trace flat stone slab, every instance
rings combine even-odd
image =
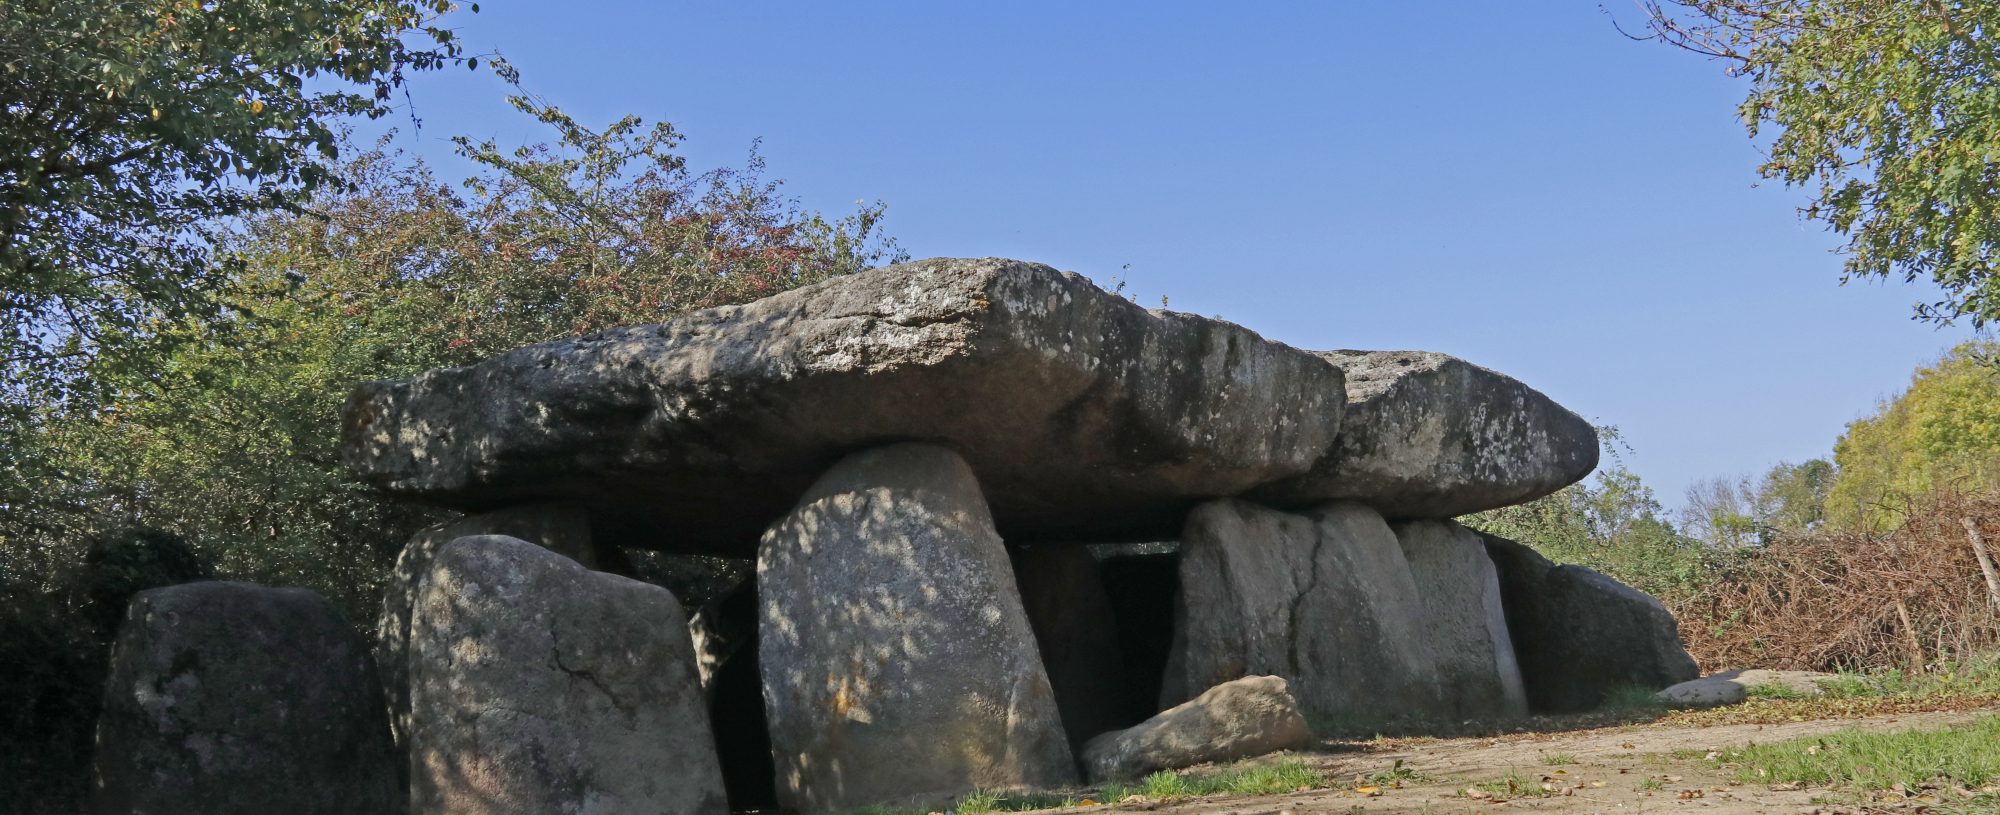
[[[1662,702],[1677,707],[1703,707],[1735,704],[1745,701],[1753,689],[1772,688],[1783,694],[1801,696],[1816,696],[1825,692],[1818,682],[1835,678],[1833,674],[1805,671],[1749,669],[1726,671],[1679,683],[1659,691],[1656,695]]]
[[[1276,484],[1255,494],[1257,499],[1280,506],[1339,500],[1357,500],[1392,518],[1447,518],[1534,500],[1581,479],[1594,469],[1599,459],[1598,435],[1588,421],[1514,378],[1442,353],[1414,351],[1342,351],[1320,352],[1320,356],[1344,370],[1348,405],[1339,440],[1308,474]]]
[[[761,533],[834,461],[853,451],[896,441],[936,441],[961,452],[984,486],[1001,533],[1022,539],[1127,540],[1171,536],[1194,503],[1308,473],[1332,448],[1348,403],[1340,368],[1222,320],[1142,308],[1071,273],[1021,261],[936,259],[871,270],[749,303],[686,314],[662,325],[636,326],[518,349],[469,367],[432,371],[407,381],[365,383],[350,397],[344,411],[342,459],[367,482],[403,497],[472,510],[537,501],[575,499],[590,505],[595,532],[627,545],[748,555]]]

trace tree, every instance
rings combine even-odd
[[[1880,405],[1874,415],[1851,422],[1835,446],[1836,474],[1826,503],[1829,522],[1841,528],[1887,529],[1899,523],[1911,502],[1943,489],[1981,489],[2000,486],[2000,370],[1986,361],[2000,351],[2000,342],[1964,342],[1931,365],[1917,369],[1907,390]]]
[[[1549,496],[1524,504],[1482,512],[1458,519],[1470,527],[1529,545],[1554,561],[1587,565],[1655,596],[1672,597],[1688,594],[1709,576],[1719,553],[1675,528],[1651,489],[1624,465],[1620,453],[1623,446],[1616,427],[1599,427],[1606,460],[1593,479],[1568,486]]]
[[[1804,214],[1846,237],[1843,280],[1876,278],[1929,279],[1944,290],[1942,300],[1917,305],[1918,317],[1944,323],[1965,317],[1977,327],[2000,317],[2000,122],[2000,54],[1993,39],[2000,30],[2000,4],[1985,0],[1639,0],[1646,23],[1638,38],[1658,41],[1725,61],[1731,74],[1749,79],[1752,88],[1739,111],[1753,138],[1769,134],[1769,157],[1759,168],[1760,175],[1813,190]]]
[[[521,99],[516,104],[551,127],[553,143],[504,152],[492,143],[461,142],[461,150],[486,170],[463,187],[438,182],[422,164],[379,146],[352,157],[337,169],[351,184],[320,189],[306,212],[274,211],[250,218],[220,237],[222,250],[242,259],[217,288],[220,317],[153,324],[171,350],[144,368],[103,365],[90,370],[105,390],[100,409],[47,406],[32,437],[61,477],[30,486],[35,494],[0,501],[35,511],[0,516],[0,543],[45,583],[90,537],[109,527],[146,526],[183,536],[226,576],[317,588],[370,620],[383,567],[429,513],[385,500],[354,481],[337,460],[338,408],[355,383],[470,362],[516,346],[632,323],[656,322],[692,309],[748,300],[902,257],[880,233],[880,204],[834,220],[802,209],[766,178],[754,151],[747,166],[695,173],[676,152],[677,132],[626,118],[601,131],[585,127],[554,108]]]
[[[1706,480],[1690,486],[1681,513],[1681,530],[1712,548],[1730,550],[1767,545],[1781,536],[1805,534],[1817,529],[1824,520],[1827,495],[1833,479],[1834,465],[1825,459],[1812,459],[1798,465],[1781,461],[1754,482],[1751,478]]]
[[[338,179],[329,163],[339,149],[333,123],[346,116],[381,116],[407,72],[478,63],[437,20],[453,8],[449,0],[246,0],[220,3],[189,0],[10,0],[0,7],[0,305],[7,327],[0,335],[0,379],[17,415],[23,401],[72,395],[79,366],[104,346],[150,337],[148,322],[215,315],[220,305],[212,296],[229,271],[210,251],[214,231],[223,220],[291,208]]]

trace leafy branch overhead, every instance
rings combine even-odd
[[[60,375],[106,344],[132,339],[149,320],[216,315],[212,294],[228,272],[209,246],[220,220],[299,206],[313,191],[336,183],[337,121],[350,116],[378,117],[390,111],[391,94],[413,72],[480,63],[439,20],[455,8],[448,0],[261,0],[210,4],[191,0],[23,1],[0,9],[0,14],[0,245],[0,307],[7,321],[0,354],[13,389],[34,373],[59,393],[80,383]],[[514,76],[506,64],[487,60],[505,79]]]
[[[1942,299],[1917,306],[1918,317],[1943,323],[1965,318],[1980,327],[2000,317],[2000,62],[1993,35],[2000,29],[2000,5],[1986,0],[1636,0],[1644,13],[1644,29],[1631,34],[1722,60],[1732,75],[1749,79],[1752,88],[1739,111],[1753,138],[1768,137],[1768,159],[1758,168],[1761,175],[1812,191],[1812,200],[1802,213],[1844,236],[1844,279],[1929,279],[1943,291]]]

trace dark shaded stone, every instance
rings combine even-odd
[[[1176,545],[1157,553],[1110,556],[1100,560],[1099,570],[1117,626],[1119,652],[1122,659],[1123,697],[1130,701],[1121,709],[1122,725],[1135,724],[1158,712],[1162,681],[1174,640],[1174,609],[1179,589],[1179,551]]]
[[[1134,700],[1127,697],[1117,623],[1103,585],[1097,561],[1087,547],[1042,545],[1009,549],[1019,591],[1073,751],[1098,733],[1126,727]]]
[[[775,775],[757,655],[757,627],[760,604],[753,579],[703,606],[689,620],[699,663],[725,786],[732,812],[769,810],[776,806]]]
[[[1555,564],[1525,545],[1492,535],[1480,535],[1496,568],[1508,625],[1519,661],[1530,707],[1537,712],[1560,713],[1593,710],[1617,687],[1632,686],[1656,690],[1697,678],[1700,671],[1681,643],[1675,618],[1658,600],[1586,567]]]
[[[1580,480],[1595,468],[1600,450],[1595,429],[1582,418],[1516,379],[1444,354],[1415,351],[1327,351],[1319,355],[1344,370],[1348,405],[1338,441],[1308,474],[1258,489],[1250,497],[1277,506],[1304,506],[1332,500],[1359,500],[1390,518],[1446,518],[1529,501]]]
[[[1172,535],[1189,505],[1305,472],[1332,446],[1346,402],[1340,371],[1314,355],[1271,342],[1240,326],[1187,314],[1148,311],[1077,276],[1036,264],[999,259],[935,259],[872,270],[738,305],[690,313],[662,325],[630,327],[517,349],[470,367],[431,371],[408,381],[364,383],[343,409],[342,460],[366,481],[400,496],[473,510],[554,498],[586,501],[603,533],[622,523],[645,531],[617,537],[681,549],[745,555],[759,532],[834,461],[853,451],[905,439],[948,443],[965,457],[983,484],[1000,528],[1021,539],[1112,540],[1103,535]]]
[[[401,809],[393,749],[367,645],[331,603],[312,591],[221,581],[193,583],[141,592],[132,599],[116,639],[98,729],[93,810],[99,813],[199,813],[380,815]]]

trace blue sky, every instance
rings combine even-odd
[[[1517,376],[1591,419],[1620,426],[1635,452],[1627,460],[1672,505],[1699,478],[1760,472],[1774,462],[1826,455],[1844,425],[1905,386],[1912,369],[1970,333],[1910,321],[1910,306],[1931,292],[1905,283],[1838,285],[1837,240],[1795,214],[1802,195],[1755,179],[1759,154],[1734,115],[1745,88],[1710,61],[1618,35],[1611,19],[1632,20],[1629,4],[1592,2],[1262,3],[1253,4],[516,2],[492,0],[455,23],[474,48],[504,52],[532,91],[595,126],[629,113],[675,123],[697,168],[741,163],[752,141],[805,206],[841,214],[861,199],[888,203],[888,229],[914,257],[999,255],[1039,261],[1106,281],[1122,273],[1142,303],[1219,316],[1304,348],[1419,348],[1448,352]],[[512,145],[544,136],[503,102],[507,88],[481,71],[420,76],[410,89],[413,114],[389,118],[408,148],[460,176],[446,138],[463,133]]]

